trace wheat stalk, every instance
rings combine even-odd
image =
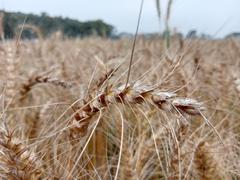
[[[22,24],[24,25],[20,25],[16,28],[19,29],[23,29],[21,30],[25,29],[29,29],[33,31],[35,33],[36,33],[37,36],[40,41],[44,40],[43,39],[43,34],[40,28],[32,24]]]
[[[161,9],[160,0],[156,0],[155,2],[156,2],[157,16],[158,16],[159,24],[161,23]]]

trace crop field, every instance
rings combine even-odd
[[[55,179],[93,179],[148,180],[169,179],[232,180],[240,179],[240,39],[205,40],[201,39],[182,39],[178,37],[172,37],[170,49],[166,49],[164,40],[159,37],[147,38],[139,36],[137,40],[130,72],[129,67],[133,41],[125,38],[115,40],[94,37],[79,39],[66,39],[56,34],[47,39],[29,40],[12,40],[0,42],[0,84],[1,92],[0,101],[1,117],[0,140],[0,179]]]

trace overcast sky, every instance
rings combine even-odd
[[[39,14],[42,12],[46,12],[51,15],[68,17],[77,19],[81,21],[89,20],[100,19],[115,26],[118,32],[134,32],[136,28],[137,17],[139,12],[140,0],[0,0],[0,7],[10,11],[19,11],[27,13],[35,13]],[[192,29],[196,29],[197,31],[206,33],[220,37],[232,32],[240,31],[240,0],[174,0],[174,3],[172,7],[172,15],[170,21],[171,27],[176,29],[181,32],[185,33]],[[140,32],[155,32],[159,31],[159,27],[155,4],[155,0],[145,0],[145,1],[141,23]],[[166,0],[162,0],[162,9],[166,9]]]

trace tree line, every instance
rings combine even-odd
[[[68,18],[58,17],[50,17],[47,13],[43,13],[40,15],[28,14],[17,12],[16,13],[12,12],[0,11],[2,18],[2,27],[4,34],[4,38],[14,38],[17,33],[22,30],[22,25],[25,24],[28,28],[24,28],[21,35],[22,38],[35,38],[38,34],[33,30],[38,28],[38,32],[41,32],[42,37],[49,37],[52,33],[57,32],[61,32],[64,36],[69,38],[82,37],[93,35],[105,37],[109,37],[113,36],[114,31],[114,27],[100,20],[81,22],[77,20]],[[30,26],[35,28],[30,28]]]

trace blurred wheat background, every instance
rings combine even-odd
[[[93,36],[84,38],[67,38],[60,32],[52,33],[47,39],[36,25],[25,24],[25,28],[19,25],[18,29],[27,28],[34,32],[38,38],[32,40],[20,39],[18,33],[13,40],[3,40],[0,45],[0,82],[1,94],[0,99],[1,117],[0,140],[0,179],[118,179],[123,180],[188,179],[211,180],[224,179],[228,180],[240,178],[240,45],[240,40],[236,38],[220,39],[186,38],[170,32],[168,21],[170,16],[171,0],[168,5],[168,14],[166,18],[166,36],[138,37],[134,54],[130,81],[126,85],[126,80],[128,72],[133,40],[129,38],[110,39],[106,37]],[[156,1],[158,15],[161,21],[160,1]]]

